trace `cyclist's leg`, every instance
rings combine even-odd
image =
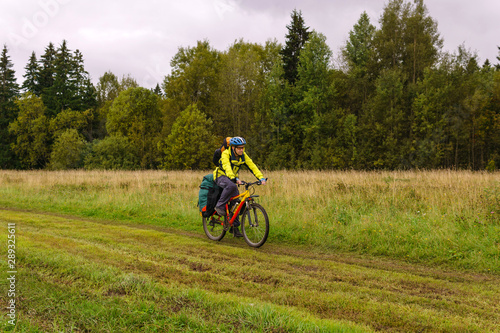
[[[241,202],[239,198],[231,201],[230,200],[229,207],[228,207],[230,211],[235,211],[237,207],[240,203]],[[236,227],[240,226],[240,221],[239,216],[240,215],[236,216],[233,222],[233,226]],[[241,210],[240,213],[241,215]]]
[[[239,195],[239,193],[237,185],[230,180],[227,176],[219,176],[215,181],[217,185],[223,189],[221,196],[219,200],[216,205],[216,209],[218,208],[224,210],[225,210],[225,205],[230,199],[232,197]]]

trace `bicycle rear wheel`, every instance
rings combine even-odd
[[[269,233],[269,221],[268,216],[266,212],[262,206],[256,203],[251,203],[249,209],[245,209],[242,218],[241,222],[242,230],[243,235],[246,242],[249,246],[258,248],[263,245],[266,241],[268,237]]]
[[[208,218],[203,217],[203,227],[206,234],[208,238],[215,241],[219,241],[222,240],[226,233],[223,223],[224,223],[224,217],[221,217],[217,215],[214,215]]]

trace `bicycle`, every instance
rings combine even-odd
[[[246,243],[250,246],[257,248],[262,246],[267,240],[269,233],[269,221],[268,216],[264,208],[253,200],[259,195],[254,195],[255,191],[254,185],[261,185],[261,180],[251,183],[242,182],[241,186],[245,186],[245,191],[237,196],[231,198],[225,206],[226,212],[226,216],[221,216],[216,212],[211,216],[207,218],[203,216],[203,228],[208,238],[215,241],[219,241],[223,239],[226,233],[232,226],[237,216],[241,215],[241,230]]]

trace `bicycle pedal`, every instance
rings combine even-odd
[[[229,232],[230,227],[227,219],[228,218],[224,219],[223,224],[222,222],[223,230],[227,232],[228,230]]]

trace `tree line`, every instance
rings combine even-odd
[[[480,65],[476,54],[460,45],[454,53],[442,52],[443,40],[423,1],[389,0],[379,19],[379,28],[374,26],[365,12],[360,15],[340,52],[334,55],[323,34],[307,27],[301,11],[293,10],[284,46],[273,39],[261,44],[237,40],[224,51],[215,50],[207,39],[192,47],[180,47],[171,61],[171,73],[154,89],[143,88],[130,76],[119,78],[111,72],[104,73],[94,87],[84,66],[83,56],[80,51],[71,51],[64,40],[57,48],[51,42],[39,59],[34,52],[26,66],[22,86],[17,84],[6,45],[0,58],[0,168],[27,169],[67,169],[76,168],[99,169],[211,169],[211,155],[226,136],[244,136],[248,142],[247,151],[259,165],[268,169],[364,169],[463,168],[475,170],[495,170],[500,164],[500,66],[486,61]]]

